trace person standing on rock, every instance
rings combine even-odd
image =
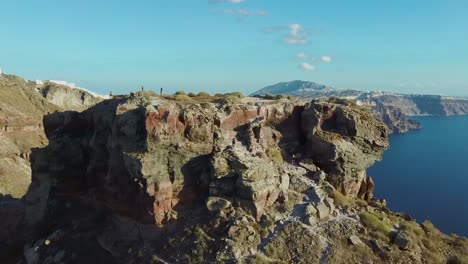
[[[160,94],[161,96],[163,92],[163,88],[161,86],[160,90]]]
[[[144,86],[141,86],[141,91],[144,91]]]

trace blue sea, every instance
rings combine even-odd
[[[413,117],[412,119],[420,121],[423,128],[420,130],[390,137],[390,148],[384,153],[383,160],[367,170],[369,174],[374,180],[376,185],[375,196],[386,199],[388,207],[393,211],[408,213],[419,222],[430,220],[442,231],[449,234],[454,233],[459,235],[468,236],[468,116],[457,116],[455,117]]]

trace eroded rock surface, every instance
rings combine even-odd
[[[288,182],[281,173],[283,159],[288,160],[302,159],[324,170],[335,187],[351,197],[370,195],[367,189],[360,193],[361,187],[366,180],[365,169],[381,157],[383,151],[388,145],[386,128],[374,120],[365,110],[344,101],[326,101],[295,105],[289,101],[254,106],[245,104],[204,106],[195,103],[181,104],[166,100],[149,102],[138,97],[118,99],[100,104],[82,113],[68,112],[52,115],[45,118],[46,133],[51,141],[49,148],[50,162],[49,173],[67,186],[67,181],[77,181],[75,186],[86,190],[100,188],[99,194],[112,202],[108,205],[130,216],[147,220],[151,216],[157,225],[162,225],[178,218],[190,215],[190,208],[201,204],[209,197],[218,197],[232,201],[259,219],[267,208],[275,203],[288,187]],[[284,129],[284,123],[296,122]]]
[[[202,101],[179,101],[137,92],[132,96],[118,96],[81,112],[70,111],[51,114],[44,118],[45,133],[50,141],[47,147],[35,150],[31,153],[33,182],[24,201],[12,207],[0,207],[2,215],[9,215],[4,222],[10,228],[0,234],[11,255],[20,252],[18,259],[26,263],[60,261],[66,263],[92,261],[126,263],[195,263],[284,262],[305,263],[309,261],[339,263],[401,259],[408,263],[422,263],[427,251],[420,241],[403,244],[392,236],[397,229],[426,232],[415,223],[394,215],[373,197],[374,182],[365,173],[366,168],[379,159],[388,145],[388,133],[386,127],[375,119],[366,109],[344,100],[313,101],[306,104],[288,100],[269,101],[261,100],[236,103],[218,103],[214,100]],[[392,247],[393,243],[406,249],[402,254]],[[433,236],[443,236],[427,225]],[[355,248],[349,250],[349,240]]]

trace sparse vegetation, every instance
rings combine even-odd
[[[217,99],[218,103],[225,104],[231,104],[240,103],[241,99],[245,97],[244,96],[241,92],[235,92],[231,93],[227,93],[223,95]]]
[[[176,100],[174,101],[184,102],[191,101],[192,99],[191,97],[185,94],[176,94],[174,98]]]
[[[180,91],[176,91],[175,94],[176,95],[186,95],[185,91],[178,90]]]
[[[353,204],[353,201],[349,198],[347,197],[337,190],[334,190],[333,197],[335,204],[341,207],[349,206]]]
[[[373,236],[377,239],[384,241],[389,242],[390,238],[390,235],[393,230],[392,226],[386,222],[382,219],[379,219],[377,216],[370,212],[365,212],[360,214],[360,218],[362,223],[371,231]]]
[[[211,95],[207,92],[200,92],[196,95],[199,97],[211,97]]]
[[[153,97],[157,97],[158,95],[153,91],[147,90],[149,91],[139,91],[137,94],[143,97],[144,99],[149,100]]]
[[[271,147],[266,149],[266,155],[277,165],[279,165],[283,163],[284,162],[283,157],[281,153],[281,150],[277,147]]]
[[[293,97],[294,96],[279,94],[275,94],[277,95],[269,93],[261,97],[264,99],[269,100],[275,100],[288,99],[292,99]]]

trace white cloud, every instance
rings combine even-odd
[[[268,11],[264,10],[258,10],[238,9],[224,9],[222,10],[218,10],[217,13],[223,13],[221,14],[236,16],[240,18],[243,18],[255,16],[264,16],[268,15]]]
[[[299,65],[300,68],[308,71],[312,71],[315,70],[315,66],[312,65],[308,63],[304,62],[300,64]]]
[[[305,38],[305,33],[302,25],[300,24],[292,24],[288,25],[289,34],[284,38],[284,42],[287,44],[294,45],[303,45],[307,44],[307,40]]]
[[[307,54],[304,52],[299,52],[296,56],[297,59],[304,59],[308,58],[308,54]]]
[[[332,57],[330,56],[322,56],[321,59],[321,61],[326,62],[331,62],[332,61]]]
[[[239,4],[246,1],[247,0],[209,0],[209,3],[216,4],[220,3],[224,3]]]
[[[303,25],[295,23],[283,26],[279,26],[264,28],[262,31],[265,33],[287,32],[288,32],[286,36],[284,36],[283,41],[284,43],[292,45],[303,45],[307,44],[306,36],[307,34],[304,29]]]

